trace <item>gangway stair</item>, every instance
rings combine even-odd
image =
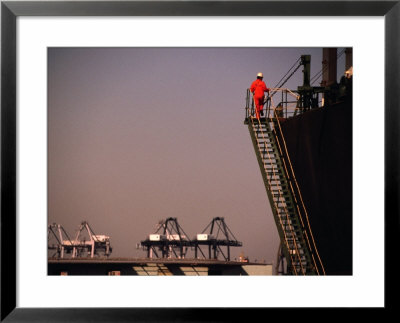
[[[265,117],[256,118],[254,113],[254,101],[252,101],[248,89],[246,103],[246,117],[244,122],[248,127],[259,165],[281,242],[281,251],[286,262],[287,274],[292,275],[321,275],[325,274],[312,234],[305,206],[303,202],[299,186],[296,180],[280,127],[281,115],[276,108],[271,107],[271,101],[267,101]]]

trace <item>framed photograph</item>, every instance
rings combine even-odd
[[[235,321],[238,310],[248,314],[273,308],[391,308],[388,278],[392,279],[390,256],[395,250],[390,238],[398,234],[398,150],[399,22],[400,4],[396,1],[98,1],[3,1],[1,5],[1,159],[1,321],[11,322],[32,320],[61,322],[108,321]],[[289,290],[304,291],[296,298],[287,298]],[[314,131],[311,119],[324,126]],[[292,122],[294,116],[302,119],[300,126]],[[266,85],[260,97],[257,87]]]

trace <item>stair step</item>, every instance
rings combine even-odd
[[[278,215],[279,223],[280,221],[281,226],[290,227],[291,227],[295,230],[301,230],[301,228],[300,224],[296,221],[292,222],[293,218],[292,218],[286,214],[280,214],[282,215]]]
[[[265,163],[264,161],[263,166],[264,164],[264,169],[267,171],[279,171],[283,170],[282,166],[278,164],[270,163]]]
[[[290,200],[290,195],[282,193],[283,194],[278,195],[274,195],[273,197],[273,201],[276,203],[292,203],[291,198]]]
[[[293,207],[284,207],[278,206],[278,211],[281,213],[287,214],[288,213],[292,213],[294,209]]]
[[[274,205],[278,205],[278,207],[283,207],[282,204],[284,203],[290,207],[287,206],[286,207],[287,210],[288,208],[291,207],[290,204],[289,203],[291,202],[287,202],[286,199],[290,198],[289,197],[281,196],[274,198]]]
[[[270,185],[270,188],[271,192],[275,193],[279,193],[279,191],[287,191],[287,186],[285,185]],[[271,186],[274,186],[274,188],[271,188]]]
[[[264,145],[265,142],[263,141],[261,142],[259,142],[260,150],[264,150],[268,151],[275,150],[277,151],[276,147],[273,147],[272,145],[272,147],[268,145]]]
[[[267,175],[267,178],[269,182],[277,182],[282,183],[280,182],[284,179],[284,175],[282,174],[274,173],[276,174],[271,174]],[[272,183],[275,184],[277,183]]]
[[[291,246],[292,248],[296,248],[294,247],[295,245],[293,241],[295,241],[290,237],[292,236],[292,232],[288,231],[285,231],[286,236],[286,240],[290,247]],[[304,243],[300,243],[300,240],[296,240],[297,245],[299,249],[299,250],[303,250],[304,248],[305,247],[301,247],[305,244]]]
[[[270,177],[272,176],[280,178],[284,176],[283,175],[282,172],[266,172],[266,173],[268,176],[268,178],[272,178]]]
[[[282,229],[283,229],[288,232],[292,232],[293,229],[293,232],[300,235],[302,234],[302,230],[299,225],[288,224],[282,220],[281,219],[282,224],[281,225]]]
[[[270,185],[276,185],[274,186],[281,185],[282,181],[281,183],[281,180],[275,179],[269,179]]]
[[[260,150],[264,150],[268,151],[269,149],[269,151],[273,150],[278,151],[277,147],[272,146],[263,144],[266,142],[262,141],[260,142],[258,142],[258,143]]]
[[[261,128],[257,128],[253,130],[257,133],[255,134],[262,134],[260,133],[268,134],[272,134],[273,132],[272,128],[271,130],[264,127],[263,128],[259,129]]]
[[[264,143],[270,146],[277,147],[276,143],[272,140],[270,138],[263,136],[265,137],[261,136],[256,136],[257,141],[260,143]]]
[[[293,253],[291,253],[293,259],[293,263],[297,264],[299,267],[301,263],[303,266],[303,268],[307,266],[308,262],[308,260],[304,253],[303,253],[299,255],[295,249],[294,249]]]
[[[293,205],[293,201],[291,200],[289,195],[286,195],[287,199],[282,199],[286,196],[282,193],[282,194],[272,196],[275,203],[280,203],[280,204],[284,203],[287,208],[287,206],[291,206]]]
[[[279,219],[280,219],[282,224],[287,225],[291,225],[295,228],[301,228],[301,227],[298,221],[297,222],[297,217],[292,213],[286,214],[288,213],[285,213],[278,215]]]
[[[289,211],[292,209],[293,209],[293,205],[291,205],[283,201],[275,201],[275,205],[279,208],[283,208],[283,209],[286,213],[286,210]],[[286,205],[283,205],[284,204]]]
[[[292,214],[292,213],[294,209],[294,207],[292,206],[285,206],[287,207],[278,206],[278,211],[285,213],[289,213],[288,212],[294,216],[294,214]]]
[[[273,158],[275,158],[280,157],[280,153],[277,150],[269,149],[260,148],[260,152],[263,158],[268,160],[270,157],[268,156],[273,156]]]
[[[277,196],[290,197],[291,195],[287,192],[283,192],[281,193],[272,193],[272,196]]]
[[[293,215],[293,214],[289,213],[291,212],[286,212],[284,211],[279,213],[278,212],[277,216],[280,221],[283,225],[287,225],[296,226],[299,228],[301,227],[297,221],[292,221],[295,219]],[[274,208],[275,210],[275,207]]]
[[[282,167],[278,167],[278,165],[274,165],[268,164],[266,165],[264,162],[264,168],[266,172],[273,172],[278,173],[276,172],[283,173],[283,169]]]
[[[275,175],[273,174],[265,174],[267,178],[269,181],[270,186],[274,186],[274,190],[280,191],[278,190],[280,189],[281,191],[284,190],[277,186],[287,185],[285,176],[282,174],[275,173]],[[276,177],[279,176],[281,177]]]
[[[278,168],[282,168],[282,164],[280,160],[279,159],[274,157],[275,158],[263,158],[262,160],[264,165],[267,166]]]
[[[273,167],[271,167],[267,168],[264,164],[264,171],[266,175],[274,175],[274,172],[276,176],[278,174],[280,175],[284,174],[281,168]],[[272,165],[268,165],[266,166],[270,166]]]
[[[260,142],[262,143],[259,142],[259,146],[260,151],[278,151],[276,147],[272,147],[267,145],[264,145],[264,142]]]
[[[262,156],[263,159],[267,161],[276,160],[278,159],[279,155],[279,153],[275,151],[270,151],[260,150],[260,152]]]
[[[263,158],[268,160],[269,156],[267,155],[273,155],[274,159],[281,158],[281,155],[279,151],[275,149],[269,149],[271,148],[266,149],[262,147],[259,149],[262,156]]]
[[[293,203],[290,201],[288,202],[285,200],[280,199],[278,202],[278,199],[274,199],[274,205],[277,205],[279,209],[281,207],[286,214],[286,210],[289,211],[293,210],[295,209]],[[285,206],[281,205],[284,204],[285,204]],[[293,214],[292,216],[294,216]]]
[[[299,223],[294,222],[290,221],[290,219],[288,220],[286,216],[282,216],[280,219],[280,221],[281,225],[285,227],[292,228],[294,230],[302,230],[301,225],[300,227]]]
[[[289,242],[289,238],[292,234],[292,232],[290,231],[285,231],[285,233],[287,237],[286,241],[287,240],[289,244],[289,245],[293,245],[293,240]],[[297,242],[299,244],[300,244],[298,240]]]
[[[296,235],[300,235],[302,234],[302,230],[300,229],[293,229],[293,231]],[[291,233],[290,234],[292,233],[292,229],[288,228],[282,228],[286,231],[285,232]]]
[[[274,167],[273,165],[264,165],[264,169],[268,176],[269,175],[273,175],[274,171],[275,173],[276,174],[283,174],[282,168],[278,167]]]
[[[289,249],[294,250],[296,249],[296,245],[293,241],[293,239],[288,238],[286,239],[288,246],[289,244]],[[300,255],[304,255],[304,249],[299,243],[298,241],[297,243],[297,250],[298,250]]]

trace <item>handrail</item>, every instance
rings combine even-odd
[[[271,103],[272,97],[271,95],[265,96],[265,103],[264,101],[265,109],[265,117],[270,118],[274,116],[273,109],[277,108],[279,111],[282,110],[281,117],[285,116],[285,118],[296,116],[302,109],[298,107],[298,101],[300,96],[289,89],[285,88],[270,88],[270,91],[277,92],[281,92],[282,94],[282,100],[277,107],[271,107]],[[246,119],[250,117],[255,115],[255,109],[254,96],[251,95],[250,89],[247,89],[246,102]],[[288,101],[287,99],[288,94],[296,100]],[[286,100],[283,99],[284,94],[286,96]],[[283,107],[279,109],[278,107]],[[264,112],[264,106],[263,109]]]
[[[306,231],[305,230],[307,241],[311,250],[315,250],[317,256],[323,272],[325,276],[325,271],[321,258],[320,258],[312,232],[307,211],[307,210],[304,203],[299,185],[295,176],[295,175],[289,154],[287,148],[286,142],[284,137],[279,118],[276,117],[277,122],[285,150],[286,156],[288,160],[291,171],[292,177],[297,189],[298,195],[300,199],[305,215],[307,222],[308,230],[310,233],[312,241],[314,248],[310,245],[309,239]],[[301,214],[301,212],[299,212],[299,216],[302,222],[303,227],[304,227],[304,223]],[[316,264],[315,260],[313,254],[313,253],[311,253],[314,261],[315,266]],[[294,191],[292,185],[291,186],[292,192],[294,193]],[[284,161],[286,171],[287,173],[286,163]],[[316,266],[317,271],[319,274],[318,266]],[[294,194],[294,198],[296,198],[296,194]],[[297,198],[296,200],[296,205],[297,203]],[[298,211],[300,211],[299,208]],[[275,132],[275,127],[274,130]]]
[[[312,250],[307,233],[305,229],[304,222],[302,218],[301,213],[294,189],[292,184],[292,180],[290,179],[294,178],[294,172],[292,172],[293,176],[290,176],[286,163],[286,160],[283,158],[283,163],[285,171],[290,187],[296,206],[303,230],[303,232],[305,235],[310,251],[313,251]],[[311,252],[311,256],[314,264],[317,271],[318,276],[319,272],[317,264],[316,264],[314,256],[312,252]],[[283,152],[280,144],[278,139],[277,138],[277,142],[280,153],[283,156]],[[278,137],[276,131],[275,127],[274,126],[274,130],[276,138]],[[286,156],[290,163],[290,160],[288,154]],[[299,194],[301,194],[300,191],[299,187],[297,186]],[[277,122],[279,122],[279,118],[276,118]]]
[[[300,95],[296,94],[292,91],[290,89],[284,88],[270,88],[271,91],[278,92],[286,92],[293,96],[297,101],[300,97]]]

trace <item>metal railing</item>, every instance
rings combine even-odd
[[[265,96],[263,108],[261,115],[267,118],[273,118],[278,117],[287,119],[301,114],[307,110],[302,107],[302,104],[300,99],[300,95],[288,89],[284,88],[271,88],[270,91],[275,94],[280,93],[280,100],[278,104],[275,104],[272,96],[268,95]],[[250,117],[256,117],[254,98],[253,94],[247,88],[246,97],[246,104],[245,108],[246,114],[246,119]]]

